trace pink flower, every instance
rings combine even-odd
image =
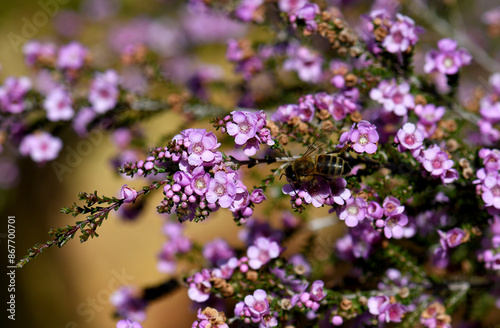
[[[27,77],[22,76],[18,78],[14,77],[9,77],[5,79],[4,84],[0,88],[0,110],[11,113],[19,113],[25,110],[26,104],[24,98],[27,92],[31,90],[32,86],[31,80]]]
[[[426,61],[424,67],[424,72],[429,73],[436,71],[448,75],[453,75],[457,73],[462,66],[469,65],[472,59],[472,57],[467,50],[461,48],[457,50],[457,41],[446,38],[439,40],[438,45],[439,51],[433,49],[425,57]]]
[[[397,150],[404,151],[408,149],[413,150],[423,147],[424,134],[421,130],[416,128],[416,126],[412,123],[405,123],[402,128],[398,130],[395,141],[401,144]]]
[[[122,186],[120,193],[120,199],[122,199],[124,203],[130,203],[134,202],[137,197],[137,191],[133,188],[132,188],[125,184],[125,185]]]
[[[374,296],[369,298],[367,303],[368,309],[370,314],[377,315],[381,314],[384,310],[390,303],[390,300],[388,296],[384,295],[379,295],[381,296]]]
[[[353,227],[357,226],[359,222],[363,220],[366,216],[366,212],[367,204],[363,198],[359,197],[352,197],[347,200],[345,205],[341,208],[339,210],[338,216],[340,220],[343,220],[348,227]]]
[[[211,164],[214,160],[216,156],[215,150],[220,146],[215,135],[211,132],[207,133],[205,129],[192,129],[188,135],[187,139],[189,140],[188,153],[188,163],[193,166],[198,166],[206,164]]]
[[[396,198],[391,196],[387,196],[384,200],[383,204],[384,214],[389,217],[403,213],[405,207],[401,205],[400,201]]]
[[[416,115],[419,117],[420,121],[421,122],[425,124],[429,124],[438,122],[444,115],[445,113],[445,109],[442,105],[437,107],[433,104],[429,104],[423,105],[418,104],[420,105],[416,105],[414,110]]]
[[[210,273],[205,268],[201,273],[197,273],[192,277],[188,278],[189,287],[188,292],[188,297],[192,300],[199,303],[205,302],[210,296],[210,290],[212,286],[209,280],[210,278]]]
[[[117,73],[113,70],[108,70],[103,73],[97,73],[93,81],[92,82],[88,97],[89,102],[92,104],[92,108],[98,113],[104,113],[114,108],[117,102],[119,94],[118,86],[118,77]]]
[[[74,115],[74,111],[72,107],[72,100],[69,94],[62,88],[56,88],[49,93],[43,103],[44,107],[47,112],[47,118],[51,121],[67,120],[71,119]]]
[[[257,130],[257,115],[254,113],[246,111],[235,111],[231,113],[232,117],[232,121],[228,122],[226,125],[227,133],[235,138],[235,143],[241,146],[245,144],[251,138],[255,137]]]
[[[399,14],[396,13],[397,21],[393,23],[389,30],[389,34],[383,39],[382,45],[388,52],[393,53],[402,53],[408,50],[409,47],[415,45],[418,40],[418,34],[420,31],[415,25],[414,21],[410,18],[406,16]]]
[[[87,48],[83,47],[80,43],[76,42],[72,42],[64,46],[60,47],[58,54],[57,63],[57,67],[63,69],[72,69],[77,70],[83,67],[88,52]]]
[[[438,232],[440,236],[440,243],[443,249],[447,250],[447,249],[456,247],[463,243],[467,241],[468,237],[466,233],[466,232],[459,228],[454,228],[446,232],[444,232],[440,230],[438,230]]]
[[[320,81],[322,76],[322,68],[323,58],[318,54],[311,51],[307,48],[303,46],[298,47],[296,46],[290,46],[288,50],[289,59],[284,62],[283,67],[284,70],[289,70],[296,71],[301,81],[307,82],[316,83]]]
[[[350,134],[350,141],[354,143],[352,147],[357,153],[361,153],[365,152],[369,154],[375,153],[377,149],[377,143],[379,139],[379,136],[376,130],[376,126],[371,124],[367,121],[361,120],[357,125],[357,129],[354,129]]]
[[[379,83],[378,87],[371,90],[370,93],[370,98],[382,104],[385,110],[390,112],[394,112],[395,115],[402,116],[407,115],[408,110],[414,108],[414,98],[412,94],[410,94],[410,86],[408,83],[404,82],[398,85],[395,79],[388,81],[383,80]]]
[[[385,220],[384,234],[387,238],[391,239],[389,238],[401,239],[404,235],[404,231],[403,227],[407,225],[408,223],[408,217],[404,214],[396,214],[398,215],[393,215],[389,217]]]
[[[298,10],[298,9],[303,7],[308,1],[309,0],[279,0],[278,3],[280,11],[285,12],[292,12]]]
[[[125,319],[117,322],[116,328],[142,328],[142,326],[140,323],[133,321],[129,319]]]
[[[272,114],[271,119],[274,121],[278,121],[286,123],[287,122],[293,117],[298,116],[298,112],[299,110],[298,105],[292,104],[287,105],[279,106],[276,111]]]
[[[236,186],[235,184],[226,172],[218,171],[214,174],[214,178],[209,182],[208,190],[206,194],[206,198],[209,203],[213,204],[217,202],[222,208],[226,208],[230,207],[236,195]]]
[[[267,298],[267,294],[263,289],[258,289],[251,295],[246,295],[244,302],[252,313],[257,316],[260,317],[268,312],[269,312],[269,302]]]
[[[448,156],[446,152],[442,151],[440,147],[436,145],[434,145],[423,151],[423,167],[435,177],[440,176],[448,170],[452,168],[453,164],[453,160],[448,159]]]
[[[38,162],[42,162],[49,161],[55,159],[58,155],[62,147],[62,142],[60,138],[54,137],[50,134],[46,132],[35,132],[35,133],[25,136],[21,143],[19,147],[20,153],[26,156],[30,155],[33,161]]]
[[[497,209],[500,209],[500,174],[495,176],[490,176],[485,178],[482,188],[482,198],[486,206],[492,206]]]
[[[253,269],[259,269],[263,265],[267,263],[272,259],[278,257],[280,253],[280,248],[278,243],[267,238],[263,237],[258,237],[254,242],[247,250],[247,255],[249,259],[248,264]]]

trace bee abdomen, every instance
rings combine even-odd
[[[341,158],[336,156],[330,155],[318,155],[316,164],[317,166],[317,171],[324,175],[331,176],[341,176],[346,174],[349,172],[349,168],[346,162]]]

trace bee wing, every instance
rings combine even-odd
[[[333,128],[324,128],[320,133],[306,151],[302,157],[311,156],[322,152],[329,146],[329,142],[333,132]]]

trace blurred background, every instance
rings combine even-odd
[[[182,2],[153,0],[143,1],[93,0],[70,1],[42,0],[38,2],[0,1],[0,75],[2,80],[11,75],[18,76],[29,74],[22,55],[22,44],[31,39],[53,42],[60,45],[76,39],[89,48],[98,67],[106,68],[115,66],[125,46],[135,41],[145,42],[163,57],[173,59],[162,62],[174,78],[185,82],[201,64],[210,65],[219,73],[231,78],[231,66],[226,63],[224,40],[230,37],[238,38],[246,33],[247,27],[217,17],[204,21],[196,21],[183,7]],[[16,321],[2,327],[113,327],[117,324],[108,298],[118,287],[131,284],[140,287],[162,283],[167,278],[156,269],[156,257],[165,238],[160,229],[165,218],[156,213],[156,206],[163,197],[159,190],[149,198],[144,214],[138,221],[123,222],[114,212],[98,231],[101,236],[81,245],[76,238],[63,248],[47,250],[37,259],[16,271]],[[96,190],[102,195],[117,195],[122,185],[127,182],[136,187],[142,186],[141,181],[131,182],[116,174],[111,163],[116,151],[108,133],[99,133],[88,154],[60,179],[50,164],[41,167],[28,158],[19,158],[18,173],[11,172],[3,179],[18,187],[0,189],[0,209],[3,225],[0,232],[5,231],[7,216],[16,216],[16,255],[18,259],[25,255],[25,251],[34,244],[48,239],[47,230],[75,222],[73,217],[59,213],[61,208],[72,204],[80,191],[92,192]],[[174,293],[153,303],[147,310],[145,328],[190,326],[196,316],[184,289],[179,289]],[[187,225],[187,235],[201,243],[222,235],[233,245],[238,244],[237,230],[230,216],[221,211],[207,222]],[[475,41],[494,54],[499,42],[490,43],[484,35],[487,28],[481,20],[485,10],[494,6],[491,1],[460,1],[462,15],[460,25],[466,27],[469,35],[476,37]],[[182,122],[180,115],[168,111],[145,123],[147,147],[157,146],[158,136],[177,132]],[[368,1],[349,1],[344,13],[355,21],[370,8]],[[58,162],[65,164],[72,150],[78,147],[83,140],[68,132]],[[468,71],[472,78],[465,88],[481,83],[486,84],[488,73],[478,66]],[[119,73],[127,76],[128,82],[140,92],[143,85],[139,75],[132,70]],[[6,258],[5,234],[1,234],[2,258]],[[424,34],[423,41],[442,37]],[[265,31],[252,30],[251,33],[265,35]],[[197,56],[185,56],[188,50]]]

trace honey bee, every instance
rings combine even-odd
[[[316,184],[319,176],[327,180],[331,180],[348,174],[352,169],[347,162],[334,154],[344,151],[346,149],[335,150],[327,153],[323,153],[332,134],[332,129],[323,129],[319,135],[302,156],[289,163],[285,170],[285,176],[292,186],[299,186],[308,183]]]

